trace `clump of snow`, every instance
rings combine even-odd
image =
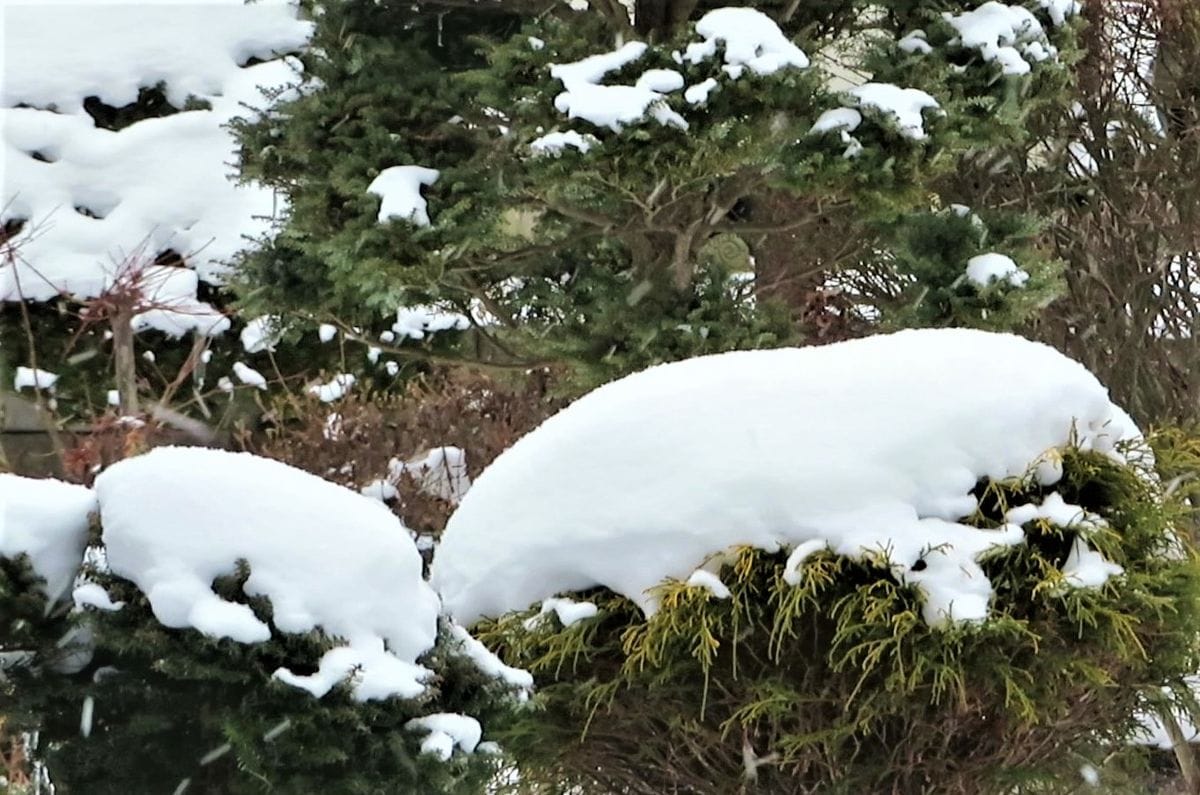
[[[382,199],[377,221],[384,223],[392,219],[408,221],[419,227],[430,226],[426,200],[421,194],[421,187],[433,185],[440,176],[439,170],[413,165],[387,167],[379,173],[367,188],[368,192],[378,196]]]
[[[892,118],[896,123],[902,136],[915,140],[921,140],[925,138],[923,111],[940,107],[937,101],[930,95],[922,90],[911,88],[902,88],[891,84],[881,83],[868,83],[848,89],[846,93],[856,104],[859,108],[870,108]]]
[[[331,341],[336,337],[338,330],[336,326],[323,323],[318,326],[318,337],[321,343],[327,343]]]
[[[651,69],[641,73],[634,86],[665,94],[673,92],[683,88],[685,84],[685,79],[678,71],[667,69]]]
[[[1029,277],[1028,273],[1018,267],[1012,259],[1005,255],[993,252],[971,257],[968,261],[965,273],[967,280],[979,287],[986,287],[994,283],[1005,283],[1010,286],[1019,288],[1025,285]]]
[[[684,94],[684,98],[687,103],[693,105],[702,105],[706,104],[710,93],[719,86],[716,79],[710,77],[700,83],[688,87]]]
[[[199,281],[198,274],[190,268],[150,265],[136,273],[133,285],[140,293],[140,304],[143,310],[131,318],[131,325],[136,332],[154,329],[173,337],[180,337],[190,332],[205,336],[218,336],[230,328],[230,320],[214,307],[196,298]]]
[[[244,350],[250,354],[266,351],[273,352],[281,340],[282,334],[280,317],[267,315],[254,318],[248,321],[240,333],[239,337]]]
[[[580,602],[567,598],[552,597],[544,600],[541,605],[540,612],[525,622],[525,628],[534,630],[549,614],[554,614],[564,629],[580,621],[594,617],[598,614],[598,607],[592,602]]]
[[[5,78],[0,88],[0,127],[4,150],[0,178],[0,222],[16,218],[29,221],[13,242],[21,247],[22,262],[0,271],[0,300],[47,300],[63,292],[86,298],[98,295],[111,283],[113,268],[131,252],[175,250],[206,280],[219,281],[228,261],[251,240],[268,232],[278,203],[270,189],[229,180],[237,147],[225,123],[263,101],[258,86],[280,86],[294,80],[295,59],[277,59],[277,54],[302,49],[312,30],[311,23],[297,19],[297,8],[285,3],[33,3],[4,1]],[[138,89],[164,82],[167,101],[179,109],[194,95],[212,107],[144,120],[117,131],[99,129],[83,110],[83,99],[92,95],[116,108],[137,100]],[[266,62],[242,67],[252,56]]]
[[[526,697],[533,687],[534,682],[532,674],[527,671],[509,666],[470,634],[466,629],[453,623],[450,630],[452,638],[458,642],[460,652],[472,661],[480,671],[489,677],[505,683],[517,690],[519,698]]]
[[[1055,492],[1046,496],[1040,505],[1029,504],[1015,507],[1006,512],[1005,518],[1008,522],[1023,525],[1033,520],[1042,519],[1061,528],[1070,528],[1078,531],[1062,570],[1067,584],[1074,587],[1097,588],[1103,586],[1111,577],[1121,575],[1124,570],[1120,565],[1110,562],[1090,546],[1087,540],[1089,535],[1107,524],[1103,518],[1087,511],[1080,506],[1066,503],[1059,493]]]
[[[572,147],[583,153],[588,152],[596,141],[593,136],[584,136],[573,130],[563,132],[552,132],[541,136],[530,143],[530,149],[536,155],[559,155],[568,147]]]
[[[389,460],[387,477],[373,480],[361,489],[360,493],[382,501],[394,499],[398,494],[396,486],[405,474],[413,478],[418,488],[426,494],[457,504],[472,484],[467,470],[466,453],[461,448],[450,446],[432,448],[406,461],[396,458]]]
[[[241,383],[266,391],[267,385],[266,378],[258,371],[242,362],[234,362],[232,367],[234,374]]]
[[[648,48],[644,42],[628,42],[616,50],[591,56],[572,63],[550,65],[550,75],[562,82],[564,89],[554,100],[555,109],[571,118],[580,118],[599,127],[606,127],[619,133],[625,125],[642,120],[648,114],[660,123],[687,129],[687,122],[666,104],[664,95],[649,85],[662,83],[661,70],[650,70],[651,77],[645,82],[639,81],[637,85],[602,85],[601,81],[609,74],[641,58]]]
[[[433,305],[416,305],[397,309],[396,320],[392,326],[393,333],[400,336],[415,339],[422,339],[430,334],[450,330],[464,330],[470,327],[470,319],[457,312]]]
[[[421,753],[436,755],[444,761],[450,758],[455,747],[468,754],[473,753],[479,744],[482,737],[482,730],[478,721],[470,716],[454,713],[437,713],[409,720],[404,726],[407,730],[428,732],[421,746]]]
[[[717,575],[703,569],[697,569],[687,578],[686,586],[707,589],[716,599],[730,599],[731,593],[728,588]]]
[[[747,67],[757,75],[770,75],[786,67],[805,68],[809,66],[809,60],[803,51],[790,41],[771,18],[757,9],[728,7],[709,11],[696,23],[696,32],[705,39],[702,44],[688,46],[685,58],[692,64],[698,63],[714,55],[717,43],[724,44],[724,61],[726,65]]]
[[[1077,0],[1038,0],[1038,4],[1050,16],[1053,26],[1063,26],[1068,18],[1080,14],[1083,5]]]
[[[809,131],[809,135],[818,135],[836,131],[846,147],[843,154],[844,159],[854,157],[861,153],[862,143],[850,133],[858,128],[862,121],[862,114],[854,108],[834,108],[822,113]]]
[[[442,446],[429,449],[422,455],[406,461],[401,465],[402,471],[406,472],[416,480],[419,487],[426,493],[457,504],[472,486],[467,470],[466,453],[460,448],[452,446]]]
[[[14,390],[19,391],[26,388],[53,391],[59,376],[54,373],[41,369],[19,366],[15,368],[14,381]]]
[[[124,602],[114,602],[104,588],[95,582],[86,582],[74,588],[72,596],[75,607],[80,608],[89,606],[100,610],[110,612],[119,610],[124,606]]]
[[[925,31],[918,29],[910,32],[896,42],[900,50],[909,53],[917,53],[926,54],[931,53],[933,49],[926,39],[926,35]]]
[[[1022,543],[1025,534],[1015,523],[991,531],[960,523],[978,507],[970,492],[979,479],[1022,476],[1049,450],[1078,441],[1086,450],[1101,442],[1099,435],[1135,435],[1136,429],[1087,369],[1046,346],[1009,335],[946,329],[910,331],[818,347],[729,353],[658,366],[602,387],[553,417],[500,456],[476,481],[447,525],[430,575],[449,612],[463,623],[520,609],[551,596],[604,585],[652,612],[656,607],[647,591],[668,578],[686,579],[709,557],[741,544],[771,550],[809,544],[804,554],[826,547],[836,554],[885,561],[899,579],[916,584],[924,595],[923,615],[929,624],[985,619],[993,589],[976,559],[994,547]]]
[[[527,40],[531,49],[535,51],[542,51],[545,47],[545,41],[536,37],[530,36]]]
[[[309,385],[307,392],[322,402],[328,403],[341,399],[347,394],[356,382],[356,378],[353,374],[345,373],[337,373],[329,382]]]
[[[237,561],[244,561],[251,571],[243,589],[248,596],[267,596],[272,602],[274,625],[283,633],[305,633],[319,628],[342,644],[322,656],[317,673],[305,677],[280,668],[277,678],[320,696],[349,676],[357,700],[419,696],[430,673],[415,661],[435,643],[439,600],[422,579],[422,561],[403,525],[382,504],[274,460],[210,449],[166,447],[115,464],[98,477],[96,485],[108,563],[113,574],[131,580],[145,593],[158,620],[168,628],[192,627],[208,635],[249,643],[269,639],[272,630],[245,605],[224,601],[210,589],[214,578],[234,573]]]
[[[663,95],[658,92],[635,86],[578,84],[557,95],[554,103],[557,110],[571,118],[580,118],[599,127],[606,127],[618,133],[627,125],[641,120],[649,115],[663,125],[687,129],[688,123],[665,103]]]
[[[575,62],[564,64],[552,64],[549,68],[551,77],[559,79],[568,89],[575,85],[584,84],[598,84],[605,76],[638,60],[645,54],[647,47],[646,43],[633,41],[626,43],[614,51],[590,56]]]
[[[68,591],[83,560],[90,513],[96,509],[95,495],[88,488],[52,479],[35,479],[0,473],[0,556],[10,558],[23,554],[27,555],[34,571],[45,581],[44,592],[52,604]]]
[[[963,47],[978,49],[984,61],[999,63],[1004,74],[1011,75],[1027,74],[1032,68],[1027,58],[1036,62],[1053,58],[1058,52],[1047,40],[1043,28],[1034,15],[1026,8],[990,0],[977,8],[957,14],[944,12],[943,17],[958,34],[958,40]],[[1057,7],[1053,0],[1046,0],[1047,6]]]

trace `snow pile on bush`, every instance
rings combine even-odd
[[[116,464],[100,475],[96,484],[108,564],[113,574],[132,580],[146,595],[157,619],[168,628],[191,627],[209,635],[251,644],[269,639],[271,631],[247,606],[223,600],[210,589],[215,578],[235,573],[237,563],[244,560],[251,572],[243,588],[247,595],[270,597],[274,624],[281,632],[304,633],[318,628],[344,643],[323,655],[316,673],[304,677],[282,668],[274,675],[319,697],[350,675],[357,700],[420,696],[431,673],[416,662],[435,643],[439,600],[422,578],[422,561],[405,528],[382,504],[276,461],[250,455],[196,448],[161,448]]]
[[[966,330],[924,330],[896,333],[821,347],[729,353],[658,366],[602,387],[552,418],[497,459],[476,481],[447,525],[430,579],[450,612],[462,623],[521,609],[554,595],[602,585],[637,602],[648,614],[656,608],[646,591],[669,578],[685,580],[710,558],[737,546],[794,550],[790,570],[819,548],[854,557],[877,556],[925,594],[924,617],[930,624],[984,619],[993,588],[976,559],[995,546],[1023,543],[1024,533],[1014,522],[992,531],[959,523],[978,507],[971,491],[979,480],[1020,476],[1035,467],[1044,486],[1062,477],[1055,451],[1072,442],[1104,453],[1138,430],[1087,369],[1046,346],[1013,336]],[[1115,569],[1083,541],[1074,562],[1078,585],[1102,583]]]
[[[277,2],[244,5],[238,0],[212,0],[187,4],[159,1],[122,5],[99,0],[65,3],[0,1],[5,23],[5,71],[0,96],[4,164],[0,181],[0,222],[25,221],[25,228],[16,236],[24,263],[0,270],[0,300],[44,300],[63,292],[90,298],[112,284],[117,264],[142,249],[152,256],[169,248],[185,254],[202,279],[218,280],[225,264],[251,238],[267,232],[277,205],[271,192],[255,185],[239,185],[229,179],[236,146],[224,124],[263,102],[258,86],[279,86],[293,80],[292,59],[270,60],[305,46],[312,24],[298,19],[292,4]],[[118,131],[100,129],[84,111],[84,100],[91,96],[116,109],[138,100],[138,90],[164,83],[166,100],[178,110],[192,97],[212,107],[143,120]],[[162,319],[168,333],[180,332],[177,322],[153,315],[141,318],[149,326]],[[252,57],[266,62],[245,67]]]
[[[96,509],[95,495],[87,488],[54,480],[33,479],[10,474],[0,474],[0,557],[12,558],[22,554],[27,555],[34,571],[45,580],[46,596],[51,604],[60,598],[70,587],[83,558],[90,513]]]

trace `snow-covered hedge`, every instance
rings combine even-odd
[[[167,447],[119,462],[101,473],[94,489],[0,474],[0,652],[4,653],[5,712],[21,726],[41,727],[41,756],[62,793],[171,792],[186,781],[205,792],[258,792],[264,781],[287,792],[366,791],[387,780],[403,791],[427,783],[437,791],[477,792],[501,764],[497,756],[477,752],[490,722],[525,699],[529,675],[506,667],[458,628],[439,618],[440,601],[422,578],[423,563],[409,532],[382,503],[270,459],[215,450]],[[89,514],[96,516],[98,528],[89,538]]]
[[[946,330],[906,332],[817,348],[735,353],[661,366],[598,389],[523,439],[480,476],[447,526],[431,577],[451,613],[470,623],[508,662],[534,671],[543,710],[519,724],[506,745],[525,761],[525,781],[567,779],[606,791],[727,793],[752,780],[762,792],[1010,792],[1018,781],[1054,789],[1076,785],[1080,763],[1099,761],[1141,731],[1142,717],[1166,683],[1184,689],[1183,676],[1195,667],[1198,574],[1181,522],[1189,507],[1161,484],[1149,445],[1089,372],[1048,347],[1006,335]]]

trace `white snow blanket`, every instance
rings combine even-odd
[[[422,562],[407,530],[383,504],[284,464],[255,456],[208,449],[166,447],[115,464],[97,478],[96,485],[108,563],[113,574],[133,581],[146,595],[157,619],[168,628],[191,627],[209,635],[247,643],[268,640],[272,631],[247,606],[222,600],[210,588],[215,577],[232,574],[239,559],[251,568],[244,591],[271,598],[274,623],[279,632],[304,633],[319,627],[342,644],[323,655],[317,673],[305,677],[281,668],[276,677],[320,696],[349,676],[357,700],[420,696],[431,673],[416,662],[435,643],[439,605],[437,597],[422,578]]]
[[[740,544],[766,549],[799,548],[793,563],[826,546],[839,555],[881,555],[900,579],[915,583],[924,594],[924,618],[931,624],[985,619],[993,589],[976,559],[993,546],[1022,543],[1025,534],[1017,523],[986,531],[959,523],[977,508],[970,491],[980,479],[1022,475],[1077,433],[1082,446],[1104,451],[1137,429],[1090,372],[1047,346],[1013,336],[966,330],[919,330],[817,347],[729,353],[658,366],[602,387],[555,416],[504,453],[478,478],[448,523],[430,579],[451,615],[464,624],[528,606],[553,595],[603,585],[634,600],[648,613],[656,607],[646,591],[669,578],[685,580],[710,557]],[[1092,587],[1120,569],[1094,566],[1109,573],[1079,579]],[[1053,467],[1040,467],[1042,483],[1054,481]]]

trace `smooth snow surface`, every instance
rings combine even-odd
[[[96,296],[112,285],[120,263],[141,253],[149,259],[168,248],[183,254],[202,279],[219,281],[229,260],[252,239],[270,231],[270,218],[281,208],[272,191],[257,185],[239,185],[230,179],[236,146],[225,123],[265,103],[257,86],[279,86],[295,81],[295,60],[276,57],[305,46],[312,24],[297,19],[294,6],[278,2],[244,5],[233,0],[121,3],[87,0],[67,3],[0,0],[4,23],[4,78],[0,85],[0,138],[3,142],[3,166],[0,170],[0,221],[26,220],[25,228],[14,238],[25,261],[16,268],[0,269],[0,300],[46,300],[64,291],[80,297]],[[137,122],[117,132],[98,128],[84,111],[83,100],[91,95],[116,108],[135,101],[139,90],[162,82],[169,102],[178,109],[192,96],[212,106]],[[252,56],[266,62],[242,67]]]
[[[318,673],[305,677],[280,668],[277,678],[320,696],[349,676],[357,699],[420,696],[429,673],[415,661],[434,644],[439,600],[422,579],[422,563],[405,527],[380,503],[281,463],[250,455],[208,449],[166,447],[117,463],[97,477],[96,485],[109,567],[114,574],[131,580],[145,593],[159,622],[173,628],[191,627],[213,637],[228,637],[240,642],[263,642],[272,632],[248,607],[222,600],[210,589],[214,578],[234,573],[236,561],[245,560],[251,573],[243,588],[248,595],[270,597],[278,631],[298,634],[318,628],[341,644],[321,657]]]
[[[729,353],[655,367],[604,386],[554,416],[503,454],[478,478],[447,525],[430,577],[450,613],[463,623],[520,609],[555,595],[603,585],[634,600],[648,612],[656,608],[645,592],[667,578],[686,579],[710,557],[742,544],[772,550],[818,542],[838,554],[886,558],[896,575],[919,586],[925,596],[924,617],[930,624],[986,618],[992,587],[975,558],[995,546],[1022,543],[1025,534],[1015,523],[987,531],[957,523],[977,508],[970,491],[981,477],[1000,478],[1025,474],[1049,450],[1068,444],[1075,430],[1083,446],[1110,449],[1111,441],[1137,431],[1088,370],[1046,346],[1013,336],[969,330],[920,330],[810,348]]]
[[[45,580],[45,592],[51,603],[63,596],[70,587],[83,559],[90,514],[96,507],[94,494],[88,488],[52,479],[35,479],[0,473],[0,557],[14,557],[23,553],[28,556],[34,571]]]
[[[979,287],[986,287],[994,282],[1003,282],[1013,287],[1021,287],[1026,283],[1029,277],[1027,272],[1019,268],[1010,257],[993,252],[975,256],[969,259],[965,270],[967,280]]]
[[[439,170],[413,165],[387,167],[379,173],[367,188],[368,192],[381,197],[381,204],[378,216],[378,222],[383,223],[393,219],[408,221],[417,226],[430,226],[426,200],[421,194],[421,187],[433,185],[440,176]]]

